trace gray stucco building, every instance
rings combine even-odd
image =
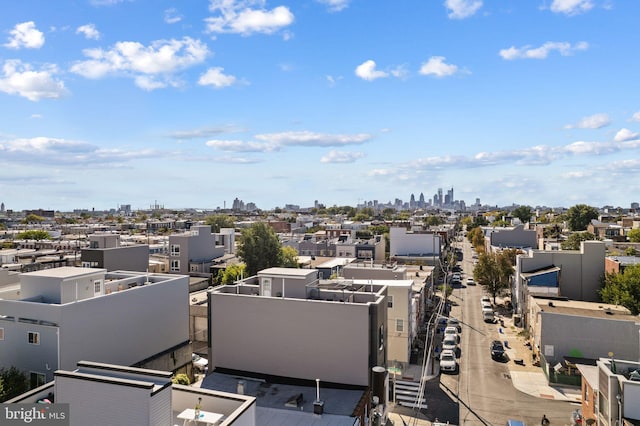
[[[269,268],[239,284],[216,287],[210,290],[208,304],[210,311],[210,346],[209,363],[213,368],[312,381],[316,379],[332,383],[368,387],[371,367],[378,365],[386,367],[386,326],[387,322],[386,285],[359,285],[350,280],[336,281],[320,281],[316,270],[281,268]]]
[[[189,331],[188,276],[118,271],[108,273],[105,269],[63,267],[22,274],[20,300],[0,300],[0,367],[8,368],[14,366],[28,375],[32,388],[52,380],[55,369],[72,369],[82,359],[126,365],[160,365],[174,371],[191,364]]]

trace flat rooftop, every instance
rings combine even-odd
[[[288,276],[305,277],[313,274],[317,274],[317,270],[313,269],[292,268],[278,267],[272,267],[259,271],[257,275],[269,275]]]
[[[561,314],[582,316],[596,318],[602,318],[619,320],[640,321],[639,317],[632,315],[627,308],[617,305],[603,303],[579,301],[567,300],[560,300],[534,297],[533,300],[544,312],[548,312]]]
[[[106,269],[96,268],[85,268],[71,267],[65,266],[65,267],[46,269],[41,270],[27,273],[24,273],[25,276],[35,276],[46,277],[59,278],[63,279],[87,275],[94,274],[98,272],[106,273],[108,271]]]

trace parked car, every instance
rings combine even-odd
[[[457,344],[459,341],[458,331],[457,327],[451,326],[447,326],[444,331],[444,335],[445,339],[447,336],[453,336],[455,339]]]
[[[195,353],[192,353],[192,359],[193,365],[197,370],[204,371],[207,369],[208,365],[208,360]]]
[[[473,278],[469,277],[468,279],[467,277],[466,284],[468,285],[475,286],[476,284]]]
[[[455,354],[453,350],[444,350],[441,355],[439,363],[441,372],[445,372],[456,373],[458,369],[458,365],[457,363]]]
[[[493,323],[495,322],[495,314],[492,310],[490,311],[484,311],[483,309],[483,318],[484,322],[488,322]]]
[[[456,336],[450,335],[446,335],[443,339],[442,346],[442,351],[450,350],[455,352],[457,348],[457,340]]]
[[[459,334],[462,330],[462,329],[460,321],[456,318],[448,318],[447,323],[447,327],[455,327]]]
[[[491,355],[492,359],[500,360],[504,358],[505,352],[505,350],[502,342],[498,340],[494,340],[491,344]]]
[[[491,303],[491,300],[489,296],[482,296],[481,299],[481,304],[486,303],[484,302],[488,303]]]

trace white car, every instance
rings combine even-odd
[[[456,336],[450,335],[445,335],[445,336],[442,343],[442,350],[443,352],[447,350],[455,351],[457,348],[457,340]]]
[[[198,354],[192,353],[192,359],[193,365],[197,370],[204,371],[207,369],[208,365],[208,361],[207,359],[200,356]]]
[[[467,285],[471,285],[472,286],[476,285],[476,284],[473,278],[469,277],[466,281]]]
[[[447,326],[444,331],[444,335],[445,339],[447,336],[453,336],[456,340],[457,343],[459,341],[458,334],[458,330],[456,326]]]
[[[458,365],[456,359],[454,351],[450,350],[444,350],[441,354],[439,363],[441,372],[447,372],[456,373],[458,369]]]

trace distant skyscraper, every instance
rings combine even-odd
[[[412,193],[410,197],[409,207],[411,208],[415,208],[416,207],[415,198],[414,194]]]
[[[4,212],[5,210],[5,206],[3,201],[0,205],[0,212]]]
[[[437,198],[438,196],[438,201],[437,206],[441,207],[443,204],[444,199],[443,198],[443,192],[442,188],[438,188],[438,193]]]
[[[451,189],[447,191],[447,193],[449,200],[446,204],[449,205],[453,205],[455,201],[454,194],[453,186]]]
[[[425,199],[423,193],[420,193],[418,204],[418,207],[423,208],[425,207]]]

